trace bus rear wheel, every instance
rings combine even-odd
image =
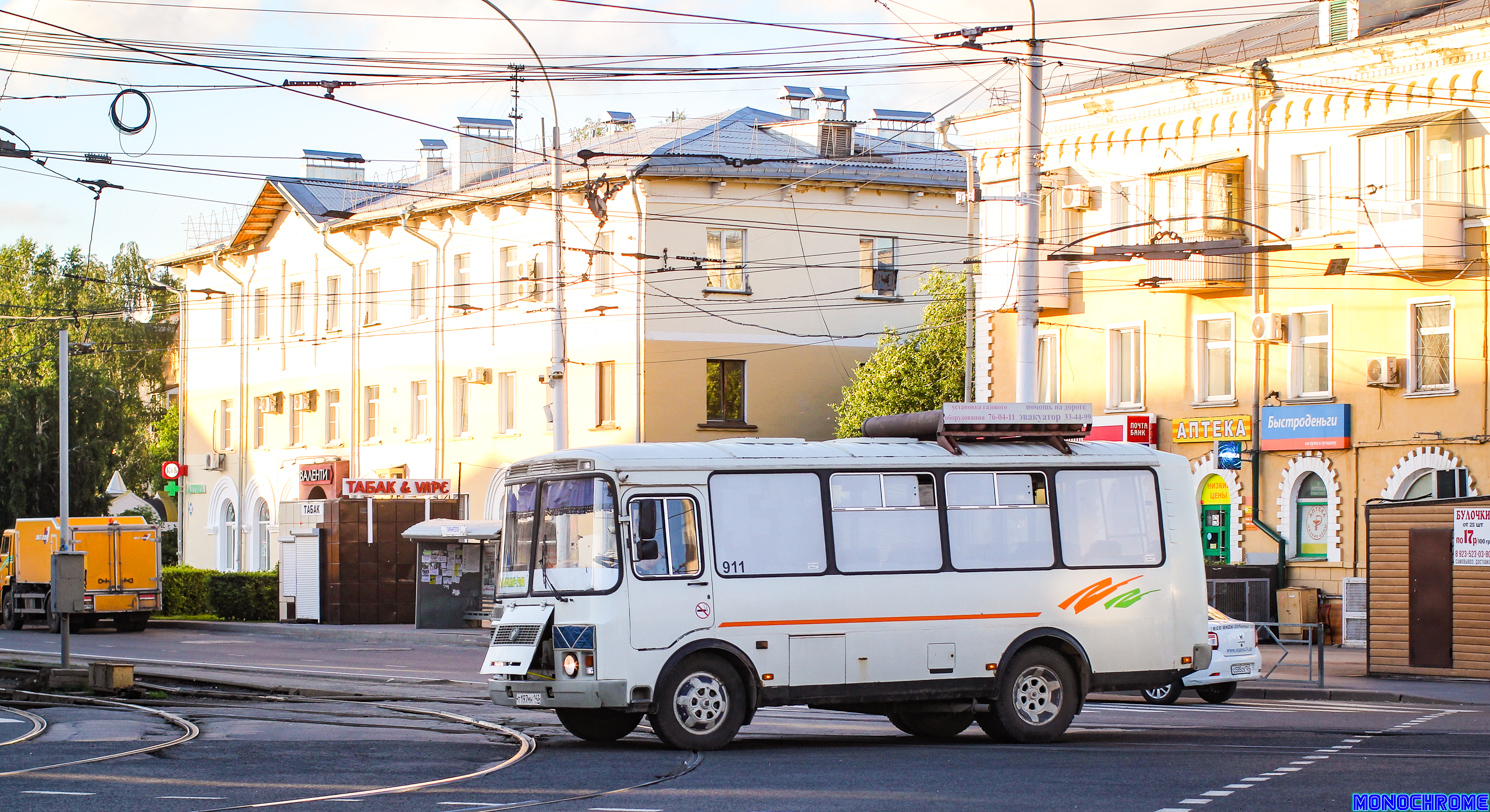
[[[1013,659],[1007,672],[1009,677],[1001,681],[993,710],[997,715],[998,727],[1013,741],[1021,743],[1046,743],[1055,741],[1065,732],[1075,714],[1080,701],[1078,680],[1070,663],[1056,651],[1041,645],[1021,650]]]
[[[657,694],[658,708],[647,717],[652,729],[664,743],[676,749],[701,751],[721,749],[731,741],[743,723],[747,700],[744,683],[734,668],[717,655],[702,653],[684,658],[664,679]]]
[[[935,739],[951,739],[956,737],[969,727],[974,721],[974,714],[971,710],[963,712],[947,712],[905,711],[888,714],[887,718],[898,729],[912,736]]]
[[[565,708],[556,710],[559,719],[565,729],[575,736],[586,741],[605,742],[616,741],[633,732],[645,715],[641,713],[630,713],[608,709]]]

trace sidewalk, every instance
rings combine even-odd
[[[1353,701],[1490,705],[1490,682],[1483,681],[1372,677],[1367,675],[1366,650],[1329,646],[1325,648],[1324,689],[1308,681],[1307,646],[1288,646],[1288,659],[1272,673],[1270,679],[1240,683],[1236,696],[1247,698],[1283,699],[1313,699]],[[1262,673],[1267,674],[1280,659],[1281,653],[1277,645],[1264,644]]]
[[[491,630],[478,628],[446,629],[416,629],[410,624],[326,625],[307,623],[245,622],[157,619],[150,620],[150,628],[184,630],[209,633],[216,632],[244,634],[288,636],[293,638],[345,642],[376,643],[416,643],[456,645],[485,648],[489,643]]]

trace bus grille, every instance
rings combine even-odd
[[[497,627],[493,634],[491,645],[530,645],[536,642],[543,628],[542,624],[505,624]]]
[[[528,463],[515,464],[510,467],[507,474],[507,479],[523,479],[542,476],[573,473],[582,470],[581,461],[576,459],[561,459],[559,460],[545,460]]]

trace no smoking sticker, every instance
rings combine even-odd
[[[710,605],[706,602],[699,602],[695,608],[695,613],[698,618],[703,619],[707,619],[711,613]]]

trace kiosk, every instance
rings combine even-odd
[[[401,534],[417,546],[414,600],[414,624],[416,628],[459,628],[489,620],[495,600],[495,572],[502,526],[498,522],[448,519],[429,519],[410,527]]]

